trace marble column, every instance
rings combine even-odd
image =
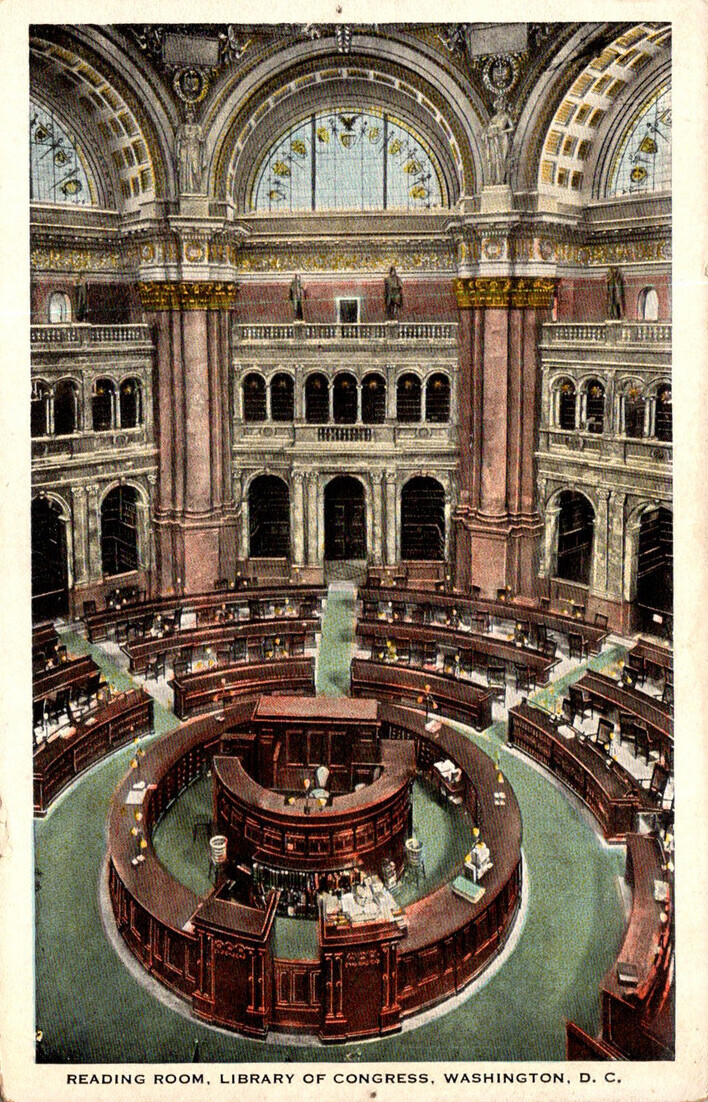
[[[304,564],[305,529],[304,508],[304,473],[299,472],[293,472],[292,479],[293,505],[292,512],[292,529],[291,542],[294,564],[300,566]]]
[[[307,563],[311,566],[317,566],[319,562],[318,533],[318,475],[311,471],[307,476]]]
[[[371,475],[372,501],[372,517],[373,561],[375,565],[380,565],[382,561],[382,524],[383,502],[382,496],[383,492],[383,471],[374,471]]]
[[[396,502],[397,478],[395,470],[388,470],[385,474],[386,496],[386,561],[390,566],[397,562],[397,516]]]

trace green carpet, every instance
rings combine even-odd
[[[353,588],[345,590],[329,588],[322,622],[320,646],[318,658],[316,688],[318,693],[326,695],[345,695],[349,693],[350,683],[350,660],[355,639],[356,593]]]

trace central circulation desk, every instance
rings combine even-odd
[[[547,713],[524,702],[509,711],[508,740],[510,744],[532,757],[552,773],[583,800],[599,823],[607,840],[613,842],[622,842],[628,833],[634,831],[636,815],[640,809],[650,806],[645,795],[630,775],[613,761],[607,766],[608,757],[593,748],[592,744],[575,738],[567,739],[559,732],[557,722]]]
[[[270,1029],[300,1029],[329,1042],[379,1035],[399,1029],[403,1018],[455,995],[488,965],[507,940],[519,907],[521,883],[521,817],[515,795],[488,757],[475,744],[443,723],[428,726],[422,713],[373,701],[331,701],[333,723],[341,728],[343,709],[350,706],[363,740],[374,726],[380,740],[401,743],[402,785],[408,785],[414,749],[417,770],[429,776],[435,762],[448,758],[464,773],[463,806],[470,828],[477,823],[494,862],[483,881],[484,894],[474,902],[456,895],[450,882],[439,886],[405,908],[404,922],[386,920],[345,926],[320,912],[318,952],[313,960],[275,958],[271,926],[281,891],[272,888],[259,907],[225,898],[229,881],[199,898],[175,880],[159,862],[152,845],[152,828],[177,796],[219,756],[254,753],[272,757],[274,735],[287,746],[290,725],[320,728],[328,702],[281,698],[237,703],[220,713],[194,718],[150,745],[141,763],[141,790],[131,774],[117,787],[111,806],[108,837],[110,894],[118,929],[132,952],[160,982],[189,1000],[196,1016],[260,1037]],[[351,809],[354,855],[358,844],[355,820],[385,793],[385,769],[381,781],[332,801],[331,809],[302,817],[305,832]],[[129,829],[138,809],[146,847]],[[286,811],[282,794],[276,811],[278,820],[298,816]],[[263,841],[256,830],[252,840],[259,846]],[[260,748],[262,735],[271,741]]]
[[[420,708],[419,697],[423,697],[422,708],[426,707],[425,697],[432,698],[440,711],[449,717],[471,725],[481,731],[492,723],[491,709],[493,696],[489,690],[479,687],[467,679],[446,675],[439,671],[413,668],[393,663],[383,663],[355,657],[351,665],[351,696],[371,696],[388,699],[395,703]]]

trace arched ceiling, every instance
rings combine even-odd
[[[538,172],[538,191],[571,206],[578,206],[585,202],[593,180],[588,178],[588,170],[595,160],[599,136],[607,132],[617,112],[618,102],[626,99],[634,86],[638,86],[645,70],[662,54],[667,55],[670,49],[671,29],[669,24],[644,22],[625,30],[595,55],[571,83],[556,109],[545,136]]]

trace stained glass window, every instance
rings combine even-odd
[[[376,210],[387,209],[426,210],[443,206],[445,194],[440,171],[424,142],[399,120],[385,112],[370,108],[366,110],[351,107],[317,113],[297,123],[271,147],[260,166],[252,194],[252,209],[260,211],[332,210]]]
[[[90,205],[94,200],[83,157],[76,143],[53,113],[31,101],[30,108],[30,196],[33,201],[81,205]]]
[[[629,126],[616,155],[607,191],[608,196],[649,193],[670,190],[671,184],[671,89],[666,86],[655,93],[649,102],[644,104]]]

